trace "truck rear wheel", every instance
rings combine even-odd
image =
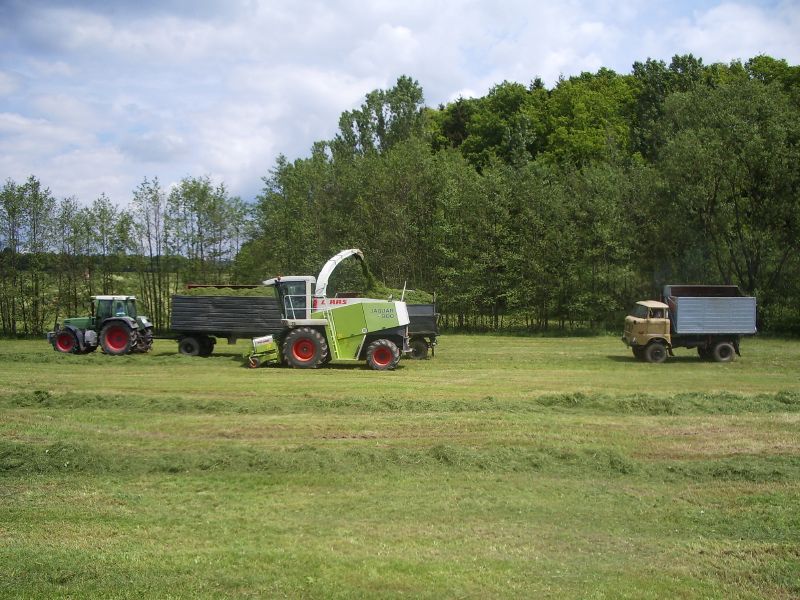
[[[79,353],[79,344],[73,332],[67,329],[64,329],[57,334],[54,341],[54,350],[64,353]]]
[[[712,351],[712,356],[715,362],[730,362],[734,360],[735,356],[735,349],[732,343],[725,341],[727,342],[720,342],[715,345]]]
[[[377,370],[391,370],[396,367],[400,359],[400,352],[397,346],[391,340],[385,339],[380,339],[372,342],[368,347],[366,353],[367,362],[370,368]]]
[[[652,363],[662,363],[666,360],[667,354],[666,348],[662,342],[654,342],[646,347],[644,355],[647,362]]]
[[[283,346],[283,354],[286,361],[292,368],[317,368],[325,359],[328,354],[328,345],[323,335],[317,330],[305,326],[291,330],[286,336]]]
[[[122,355],[130,352],[133,341],[132,330],[120,322],[112,322],[102,328],[100,336],[100,344],[106,354],[115,355]]]

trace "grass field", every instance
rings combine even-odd
[[[800,342],[756,338],[743,342],[743,357],[730,365],[701,362],[688,350],[663,365],[639,364],[616,338],[540,338],[445,336],[432,361],[406,361],[389,374],[336,366],[315,371],[243,368],[244,341],[206,359],[178,356],[173,342],[158,341],[153,354],[121,357],[58,355],[43,341],[0,341],[0,597],[25,598],[147,597],[462,598],[800,598]]]

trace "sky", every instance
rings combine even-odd
[[[560,2],[531,0],[373,0],[288,1],[228,0],[0,0],[0,179],[22,183],[32,173],[58,198],[74,197],[86,205],[104,193],[116,204],[127,205],[137,184],[155,177],[167,188],[186,176],[207,176],[247,202],[254,200],[280,153],[292,159],[308,156],[313,142],[334,137],[341,112],[359,107],[368,91],[391,87],[402,74],[419,81],[429,107],[464,97],[485,95],[492,86],[507,80],[528,84],[538,76],[551,88],[558,79],[605,67],[628,74],[634,62],[653,58],[669,62],[673,55],[691,53],[710,64],[766,54],[800,64],[800,1],[570,0]]]

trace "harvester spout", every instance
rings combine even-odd
[[[355,255],[363,264],[364,256],[360,249],[348,249],[340,252],[327,261],[320,272],[317,278],[315,293],[315,297],[325,297],[328,283],[330,276],[337,266],[340,263],[347,258]]]

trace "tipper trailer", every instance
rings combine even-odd
[[[626,318],[622,341],[631,348],[636,359],[654,363],[664,362],[668,356],[674,356],[673,348],[696,348],[699,358],[721,362],[731,362],[740,352],[741,337],[756,334],[756,298],[743,295],[737,286],[719,285],[666,285],[663,290],[662,301],[640,301]]]

